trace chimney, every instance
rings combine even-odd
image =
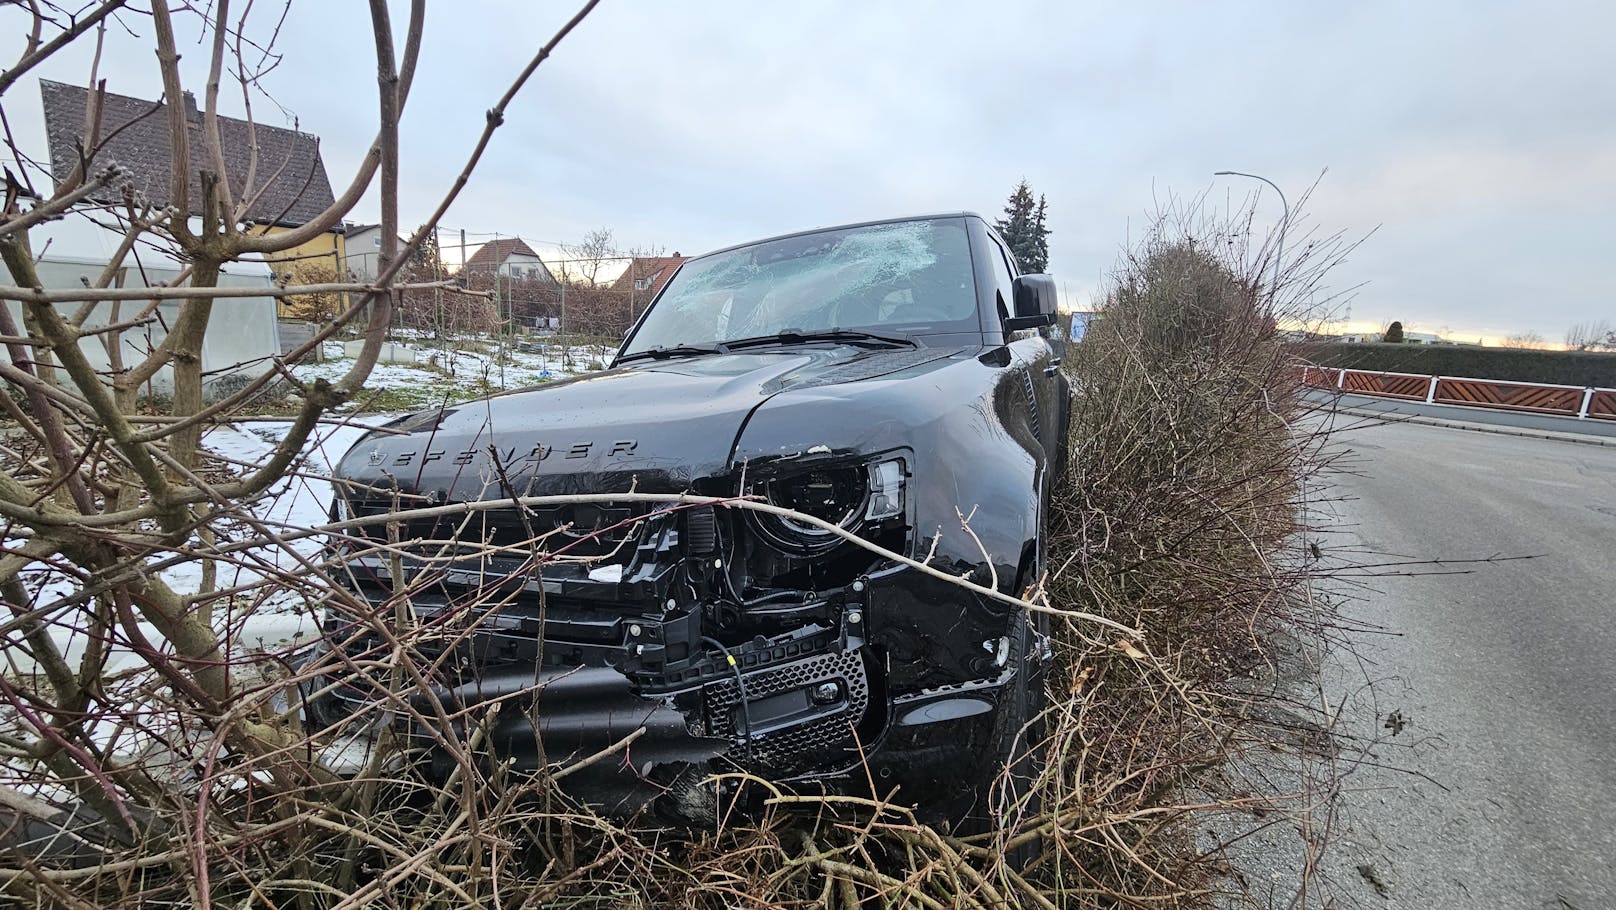
[[[198,109],[195,98],[193,93],[189,91],[183,91],[183,101],[188,122],[198,125],[201,121],[201,115]]]

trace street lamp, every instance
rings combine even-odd
[[[1267,178],[1253,174],[1226,170],[1215,172],[1214,176],[1240,176],[1262,181],[1272,187],[1280,197],[1284,211],[1283,218],[1278,231],[1277,250],[1274,272],[1273,291],[1276,295],[1279,282],[1280,270],[1282,264],[1285,232],[1290,218],[1290,210],[1285,195],[1278,185]]]

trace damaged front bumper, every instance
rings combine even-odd
[[[616,815],[651,809],[669,820],[708,820],[724,792],[707,781],[736,770],[782,784],[899,793],[902,800],[945,815],[957,813],[962,784],[992,777],[996,710],[1022,670],[1007,648],[1013,616],[1004,606],[904,566],[875,563],[864,551],[816,553],[812,560],[785,560],[752,544],[743,519],[707,507],[649,513],[632,533],[591,544],[615,549],[576,564],[548,563],[537,573],[516,562],[402,561],[363,554],[344,558],[354,601],[327,614],[325,639],[349,659],[382,657],[403,628],[384,630],[407,601],[409,651],[431,682],[394,721],[440,779],[453,767],[449,732],[490,769],[497,762],[518,771],[565,771],[565,790]],[[389,699],[374,674],[344,673],[339,659],[310,715],[322,727],[375,714]]]

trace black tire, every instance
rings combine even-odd
[[[1031,623],[1024,619],[1018,622],[1019,631],[1012,639],[1013,659],[1017,668],[1016,676],[1009,686],[995,719],[996,758],[994,779],[988,789],[987,818],[991,830],[1011,835],[1022,820],[1035,818],[1042,813],[1042,788],[1037,785],[1047,764],[1047,741],[1045,733],[1045,711],[1047,696],[1041,654],[1042,644]],[[1034,839],[1015,848],[1004,857],[1012,868],[1023,869],[1042,854],[1042,843]]]
[[[1048,619],[1045,613],[1022,613],[1012,619],[1006,666],[1015,668],[1014,675],[1004,688],[993,715],[993,726],[987,750],[992,759],[982,769],[963,828],[966,834],[999,833],[1014,834],[1005,828],[1042,814],[1041,789],[1036,785],[1047,763],[1047,741],[1045,717],[1047,694],[1045,677]],[[1039,579],[1044,567],[1044,534],[1047,492],[1040,496],[1040,513],[1035,544],[1023,558],[1014,591],[1018,596]],[[1026,868],[1043,853],[1043,844],[1035,839],[1006,853],[1006,862],[1014,869]]]
[[[1041,647],[1037,634],[1025,618],[1017,618],[1008,664],[1017,668],[1014,676],[1005,686],[993,715],[993,725],[987,751],[989,760],[980,765],[968,815],[962,820],[961,833],[1011,835],[1020,820],[1036,817],[1041,811],[1041,790],[1035,785],[1046,764],[1047,744],[1043,728],[1046,697],[1042,667],[1035,649]],[[1004,857],[1011,868],[1023,869],[1042,854],[1042,844],[1036,840],[1015,848]]]
[[[1049,619],[1046,613],[1026,613],[1015,621],[1010,662],[1018,670],[996,719],[995,739],[998,753],[995,769],[1001,769],[991,793],[992,830],[1003,831],[1023,820],[1035,818],[1042,813],[1042,788],[1037,785],[1047,765],[1048,749],[1046,714],[1048,698],[1046,677]],[[1046,564],[1046,525],[1051,487],[1060,484],[1061,476],[1046,478],[1041,490],[1035,547],[1019,573],[1017,595],[1040,580]],[[1014,869],[1026,868],[1042,854],[1043,844],[1037,840],[1017,846],[1005,859]]]

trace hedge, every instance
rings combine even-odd
[[[1616,353],[1569,352],[1441,345],[1367,343],[1338,343],[1304,347],[1297,352],[1306,359],[1320,365],[1362,370],[1396,372],[1579,386],[1616,388]]]

